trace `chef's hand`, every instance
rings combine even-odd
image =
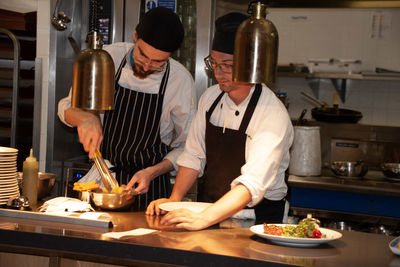
[[[88,112],[81,112],[81,120],[77,126],[78,136],[79,134],[79,139],[83,146],[85,151],[89,153],[89,158],[93,158],[95,152],[97,148],[99,148],[101,143],[103,139],[101,123],[99,117],[95,114]]]
[[[194,212],[190,210],[186,209],[176,209],[178,210],[173,210],[169,212],[161,218],[160,223],[162,225],[168,226],[169,225],[175,225],[175,228],[190,230],[200,230],[206,228],[212,224],[207,220],[207,216],[202,215],[202,213]]]
[[[126,186],[127,191],[128,190],[132,189],[135,184],[138,184],[136,188],[134,188],[137,193],[142,194],[147,193],[149,188],[149,185],[153,178],[151,173],[148,169],[143,169],[135,173],[129,182]]]
[[[162,198],[155,200],[151,202],[148,206],[146,211],[146,215],[151,215],[149,216],[164,214],[167,212],[165,211],[160,209],[159,206],[161,204],[167,202],[171,202],[171,200],[167,198]]]

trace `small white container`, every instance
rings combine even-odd
[[[301,126],[294,126],[294,141],[290,153],[289,174],[301,176],[319,176],[321,173],[321,150],[320,131],[320,127],[316,126],[311,127]]]

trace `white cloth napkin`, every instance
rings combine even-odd
[[[254,209],[242,209],[242,210],[233,215],[231,218],[237,219],[250,220],[255,220],[255,213]]]
[[[43,205],[39,207],[39,211],[49,213],[62,213],[67,212],[88,211],[92,211],[94,210],[88,202],[82,201],[78,199],[66,197],[57,197],[46,201]]]
[[[110,232],[102,234],[102,236],[107,237],[118,239],[119,239],[125,236],[136,236],[149,234],[154,232],[158,230],[143,228],[137,228],[137,229],[121,232]]]
[[[93,164],[91,168],[86,174],[87,175],[83,176],[79,181],[78,179],[78,183],[84,183],[89,182],[95,180],[97,181],[97,185],[98,183],[102,189],[104,186],[101,180],[101,176],[95,164]],[[108,168],[114,167],[109,161],[105,159],[104,161]],[[115,177],[115,172],[114,173],[110,173]]]

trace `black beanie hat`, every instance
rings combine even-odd
[[[144,41],[155,48],[167,52],[173,52],[179,48],[184,36],[184,31],[183,26],[179,18],[179,16],[169,9],[162,7],[156,7],[147,12],[137,26],[136,31],[138,38]]]
[[[214,50],[225,53],[230,54],[234,54],[234,46],[236,33],[238,28],[243,21],[249,18],[249,17],[241,13],[236,12],[232,12],[218,18],[215,22],[215,32],[212,46],[212,50]]]

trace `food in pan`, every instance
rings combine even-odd
[[[80,183],[76,182],[74,183],[73,190],[80,191],[89,191],[94,190],[99,188],[99,186],[95,180],[92,181],[84,183]]]
[[[125,192],[126,191],[124,187],[114,187],[111,192],[105,188],[102,188],[102,192],[105,193],[109,193],[121,194]]]
[[[294,225],[279,226],[272,224],[268,224],[264,223],[264,233],[266,234],[282,236],[300,238],[323,238],[322,234],[321,234],[320,230],[318,230],[319,225],[311,221],[302,221],[298,223],[300,224]]]
[[[84,183],[77,183],[79,182],[74,183],[74,185],[73,190],[80,191],[90,191],[95,190],[100,188],[100,187],[95,180],[92,181]],[[101,188],[101,192],[104,193],[122,194],[127,191],[126,190],[124,187],[121,187],[117,186],[119,187],[114,187],[111,192],[105,188]]]

